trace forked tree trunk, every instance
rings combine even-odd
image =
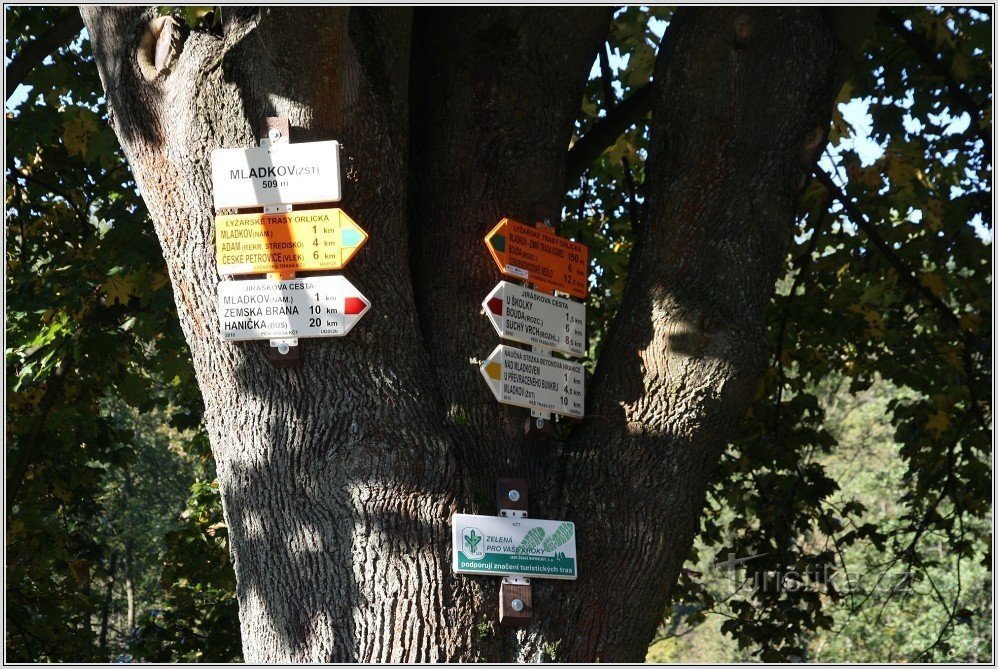
[[[567,148],[586,77],[609,27],[610,9],[518,9],[223,8],[221,37],[199,30],[180,40],[169,68],[157,73],[151,9],[84,9],[113,122],[156,225],[204,399],[238,583],[242,637],[246,661],[641,660],[692,540],[711,469],[756,387],[764,363],[763,310],[785,256],[799,190],[826,138],[837,46],[819,9],[679,10],[656,63],[647,231],[634,252],[625,295],[587,397],[587,416],[560,443],[526,444],[519,429],[526,411],[496,404],[475,364],[498,343],[477,305],[498,279],[480,239],[501,216],[526,217],[534,205],[560,206]],[[264,116],[289,116],[294,142],[337,138],[344,146],[344,209],[369,232],[370,240],[345,273],[374,306],[348,337],[305,341],[301,370],[275,370],[262,342],[222,343],[217,336],[210,150],[254,144]],[[581,578],[576,583],[535,581],[536,620],[519,633],[496,627],[497,578],[454,576],[449,563],[452,512],[495,513],[492,490],[498,474],[529,479],[532,515],[576,521]]]

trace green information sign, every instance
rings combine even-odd
[[[573,522],[460,514],[455,514],[452,519],[453,563],[455,573],[506,576],[518,576],[532,578],[575,579],[577,574],[575,527]]]

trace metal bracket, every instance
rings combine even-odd
[[[268,356],[274,366],[278,368],[292,368],[301,366],[301,357],[300,348],[297,344],[297,339],[273,339],[269,341]]]
[[[290,126],[288,117],[266,117],[260,134],[259,145],[262,147],[269,147],[275,144],[286,144],[290,142]]]
[[[499,589],[499,625],[522,627],[528,626],[532,616],[532,590],[529,578],[514,576],[504,576],[501,581]],[[526,480],[517,478],[497,478],[496,497],[500,516],[510,518],[527,518],[528,498]]]
[[[270,339],[269,343],[271,347],[276,347],[281,355],[286,355],[288,352],[288,348],[298,346],[298,338],[289,338],[287,339]]]
[[[551,412],[530,409],[530,418],[526,419],[524,425],[524,435],[526,439],[533,440],[544,439],[549,435],[551,430],[552,416]],[[551,355],[551,351],[531,345],[527,348],[535,353]]]
[[[519,518],[528,518],[527,511],[519,510],[504,509],[500,509],[498,514],[502,517]]]
[[[301,367],[301,355],[297,338],[292,339],[269,339],[268,356],[275,367],[282,368]],[[290,144],[290,126],[288,117],[266,117],[259,134],[259,146],[268,147],[278,144]],[[263,206],[264,214],[271,214],[290,213],[293,209],[291,204],[278,204]],[[281,273],[275,273],[275,277],[268,274],[268,278],[294,278],[294,274],[289,272],[286,276]]]

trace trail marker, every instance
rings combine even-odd
[[[299,337],[344,336],[368,310],[371,303],[341,275],[294,279],[296,271],[342,269],[367,239],[367,234],[340,209],[328,208],[292,212],[294,205],[334,202],[341,200],[338,141],[325,141],[290,144],[290,125],[288,117],[266,117],[260,127],[258,147],[214,150],[211,155],[213,198],[215,210],[263,207],[263,213],[240,213],[215,216],[216,261],[221,275],[267,273],[267,279],[223,281],[218,284],[217,307],[221,339],[233,341],[269,339],[268,356],[276,368],[300,367]]]
[[[342,269],[367,240],[369,236],[341,209],[334,208],[277,213],[257,213],[215,216],[215,236],[216,256],[219,274],[249,274],[271,272],[292,272],[313,270]]]
[[[217,307],[221,339],[231,341],[266,339],[290,339],[316,337],[345,336],[366,313],[371,303],[341,274],[281,280],[262,279],[219,282]]]
[[[534,578],[566,579],[571,580],[577,578],[577,561],[574,523],[566,521],[541,520],[522,517],[506,517],[454,514],[452,518],[452,552],[454,573]]]
[[[496,398],[503,403],[580,418],[584,416],[584,369],[582,364],[553,357],[548,354],[542,354],[500,344],[481,365],[480,370]]]
[[[482,303],[487,315],[500,337],[577,356],[584,356],[586,343],[585,334],[586,310],[585,304],[552,295],[548,295],[507,281],[501,281]]]
[[[505,275],[533,283],[536,290],[543,292],[560,291],[582,299],[586,298],[588,291],[588,247],[555,234],[553,230],[543,225],[534,227],[505,218],[485,236],[485,242],[500,270]]]
[[[286,203],[302,204],[340,201],[341,195],[339,160],[339,143],[335,141],[308,142],[292,144],[276,141],[285,137],[283,135],[260,147],[217,149],[211,153],[213,193],[215,209],[263,206]]]

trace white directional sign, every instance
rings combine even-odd
[[[218,283],[218,312],[221,339],[232,341],[265,339],[343,336],[361,319],[370,307],[370,302],[342,275],[331,275],[296,279],[223,281]]]
[[[533,352],[500,344],[483,363],[480,369],[495,397],[503,403],[581,418],[584,414],[584,369],[582,364],[552,357],[548,354]]]
[[[577,560],[574,522],[462,514],[454,514],[452,518],[452,552],[454,573],[527,577],[532,578],[575,579],[577,575]]]
[[[277,144],[267,147],[216,149],[211,154],[214,205],[215,209],[261,206],[277,204],[299,204],[340,201],[341,195],[339,161],[339,143],[335,141],[322,141],[291,144]]]
[[[583,356],[585,351],[585,304],[543,293],[505,281],[501,281],[482,303],[491,322],[501,337],[523,343],[536,345],[577,356]]]

